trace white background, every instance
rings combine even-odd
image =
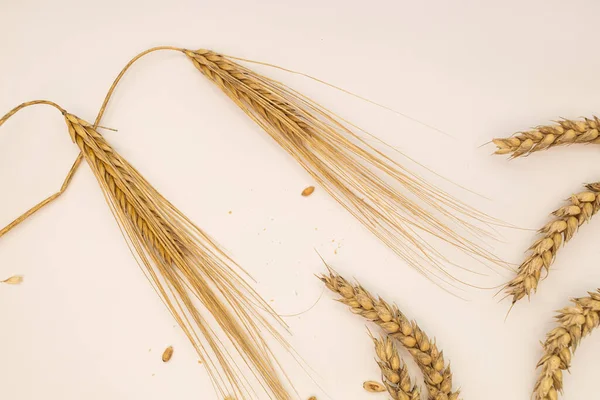
[[[600,109],[599,3],[592,1],[311,1],[294,2],[274,1],[56,1],[2,0],[0,8],[0,111],[35,98],[50,98],[84,119],[93,120],[106,90],[121,67],[140,50],[163,44],[209,49],[301,70],[403,112],[449,133],[452,138],[314,82],[276,71],[262,69],[334,109],[430,167],[492,199],[488,201],[445,185],[454,194],[495,216],[527,228],[541,228],[551,211],[584,183],[600,179],[597,148],[581,146],[557,149],[516,161],[490,156],[492,146],[478,147],[493,138],[561,117],[591,116]],[[258,280],[257,289],[284,315],[309,309],[323,291],[313,275],[325,270],[313,249],[317,249],[341,274],[359,279],[369,290],[391,300],[439,341],[466,399],[528,399],[535,380],[540,341],[552,326],[553,311],[600,285],[599,251],[600,223],[587,225],[560,254],[552,272],[532,301],[519,304],[504,323],[508,302],[493,298],[493,291],[469,291],[470,303],[451,297],[407,267],[319,188],[307,199],[298,194],[313,182],[299,166],[178,53],[156,53],[142,60],[124,80],[102,123],[120,131],[105,133],[109,141],[177,206],[213,236]],[[202,366],[137,267],[89,169],[84,165],[63,197],[0,240],[0,279],[20,273],[26,277],[23,286],[0,285],[0,398],[14,400],[61,399],[216,399]],[[363,392],[362,381],[379,378],[364,323],[324,294],[317,306],[300,316],[286,319],[294,333],[290,341],[313,369],[313,381],[292,362],[285,362],[301,398],[363,399],[387,397]],[[77,152],[57,111],[42,107],[21,112],[0,130],[0,225],[4,225],[58,188]],[[584,342],[565,381],[565,399],[590,398],[596,394],[600,340],[593,336]],[[508,261],[518,263],[536,232],[524,230],[503,230],[503,241],[492,244],[494,251]],[[163,365],[159,355],[168,344],[176,347],[172,362]],[[511,276],[495,276],[496,285]]]

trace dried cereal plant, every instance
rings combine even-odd
[[[378,359],[378,364],[382,372],[383,380],[384,384],[393,400],[419,400],[421,397],[419,388],[412,383],[406,366],[402,361],[395,344],[392,339],[386,336],[381,336],[381,338],[372,337]]]
[[[369,144],[355,132],[355,127],[305,96],[281,83],[254,72],[235,61],[237,59],[206,50],[191,50],[167,46],[146,50],[132,59],[116,78],[101,108],[96,124],[98,124],[118,83],[133,64],[144,55],[160,50],[176,51],[185,55],[201,73],[214,83],[292,156],[298,161],[317,183],[375,235],[410,265],[447,290],[462,283],[446,269],[450,265],[463,269],[451,255],[442,251],[435,245],[435,241],[447,243],[490,267],[498,266],[507,267],[504,263],[469,237],[480,237],[489,235],[486,225],[502,223],[465,204],[433,186]]]
[[[600,144],[599,133],[600,120],[595,116],[591,119],[585,118],[583,121],[579,120],[569,120],[565,119],[560,121],[555,125],[541,126],[529,131],[524,132],[520,132],[511,137],[494,139],[493,142],[497,147],[495,154],[508,154],[513,158],[522,156],[526,156],[532,153],[561,145],[567,145],[576,143],[595,144]]]
[[[358,284],[353,285],[330,269],[329,274],[320,276],[327,288],[341,296],[340,302],[350,307],[354,314],[360,315],[376,324],[390,337],[396,339],[408,350],[423,373],[429,394],[429,398],[433,400],[458,400],[460,391],[452,391],[452,373],[449,365],[445,363],[443,353],[438,349],[436,344],[419,327],[414,321],[410,322],[396,306],[390,305],[382,299],[373,296]]]
[[[574,305],[560,310],[556,318],[560,324],[548,334],[543,346],[544,354],[538,364],[540,372],[534,391],[534,399],[539,400],[556,400],[563,389],[563,371],[568,370],[570,366],[572,355],[577,348],[581,340],[600,324],[600,292],[590,292],[588,297],[572,299]]]
[[[288,349],[285,340],[268,321],[264,311],[281,322],[269,306],[243,279],[239,268],[208,235],[196,226],[147,182],[138,171],[114,150],[92,125],[66,111],[50,101],[35,101],[20,105],[0,120],[0,125],[21,109],[36,104],[51,104],[63,114],[72,140],[76,143],[102,188],[107,202],[145,274],[194,347],[212,379],[217,390],[223,396],[228,393],[239,399],[245,399],[258,397],[251,384],[254,377],[271,398],[282,400],[290,399],[279,366],[265,340],[273,337]]]
[[[536,292],[544,268],[548,272],[561,246],[572,238],[582,224],[590,220],[592,216],[596,214],[600,208],[600,182],[586,185],[587,190],[571,196],[569,204],[560,208],[552,213],[554,218],[539,231],[542,236],[529,247],[531,252],[520,266],[517,272],[517,276],[505,286],[506,292],[512,299],[513,304],[532,292]]]

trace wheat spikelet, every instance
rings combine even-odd
[[[563,390],[562,372],[569,369],[572,356],[582,339],[600,324],[600,292],[589,292],[589,296],[572,300],[574,305],[560,310],[556,318],[560,324],[548,334],[543,346],[544,354],[538,364],[540,372],[534,391],[535,400],[557,400],[559,392]]]
[[[493,139],[493,143],[498,147],[495,153],[500,155],[509,154],[513,158],[529,155],[534,152],[548,149],[552,147],[577,143],[596,144],[600,144],[599,132],[600,120],[595,116],[591,119],[586,118],[582,121],[564,119],[554,125],[540,126],[532,130],[524,132],[520,132],[513,136],[508,138],[501,138]]]
[[[530,248],[531,252],[526,259],[520,266],[517,272],[517,276],[506,285],[506,293],[511,296],[513,304],[532,292],[536,292],[543,268],[548,272],[550,267],[553,262],[560,247],[571,239],[583,223],[590,220],[592,216],[596,214],[600,208],[600,182],[586,185],[587,191],[581,192],[571,196],[569,204],[558,209],[552,213],[555,218],[548,223],[539,231],[542,235],[539,239],[534,242]]]
[[[378,364],[382,372],[383,382],[393,400],[418,400],[421,398],[419,388],[413,385],[409,376],[407,367],[402,361],[395,344],[389,337],[383,336],[380,338],[372,337],[375,347],[377,356],[379,360]]]
[[[55,105],[63,114],[70,134],[99,182],[109,206],[146,276],[190,341],[208,372],[218,392],[223,396],[229,393],[240,399],[257,398],[252,385],[254,376],[271,399],[288,400],[290,396],[280,375],[280,369],[266,340],[270,336],[289,349],[284,339],[269,322],[264,314],[265,309],[273,317],[277,318],[266,302],[244,281],[237,266],[206,233],[202,231],[154,189],[125,159],[121,157],[91,125]],[[14,110],[0,121],[0,125],[14,114]],[[44,103],[49,102],[33,102],[26,105]],[[244,362],[235,362],[238,358]]]
[[[390,337],[396,339],[408,350],[423,373],[425,378],[425,383],[429,393],[429,400],[457,400],[459,396],[459,391],[452,391],[452,373],[450,367],[446,365],[443,354],[437,347],[434,341],[430,340],[426,333],[422,331],[416,323],[408,320],[396,306],[390,305],[382,299],[374,297],[358,284],[353,285],[330,269],[329,275],[323,275],[319,278],[324,282],[327,288],[341,296],[340,302],[350,307],[353,313],[359,315],[376,324]]]

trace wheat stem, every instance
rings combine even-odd
[[[587,190],[571,196],[568,204],[556,210],[552,213],[555,218],[549,221],[539,232],[543,235],[533,243],[530,248],[531,252],[519,267],[516,277],[509,282],[505,288],[508,295],[512,297],[513,304],[526,296],[530,296],[531,292],[536,292],[541,278],[543,268],[548,272],[561,246],[571,240],[581,225],[590,220],[592,216],[596,214],[600,208],[600,182],[586,185]]]

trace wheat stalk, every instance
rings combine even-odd
[[[518,269],[516,277],[505,286],[506,293],[511,296],[513,304],[532,292],[536,291],[540,280],[542,269],[548,271],[555,258],[560,247],[571,239],[583,223],[590,220],[592,216],[596,214],[600,208],[600,182],[586,185],[587,191],[582,192],[572,195],[568,204],[558,209],[552,213],[555,218],[549,222],[539,231],[543,235],[530,246],[530,253]]]
[[[220,394],[233,394],[238,400],[257,397],[252,386],[252,377],[256,378],[269,397],[279,400],[288,400],[290,396],[280,375],[280,369],[266,341],[268,337],[274,338],[288,350],[286,342],[264,315],[264,310],[283,324],[269,306],[243,279],[239,268],[206,233],[202,231],[161,195],[123,158],[111,147],[92,125],[67,112],[54,103],[39,101],[19,106],[0,120],[0,126],[17,111],[27,106],[40,103],[54,105],[64,115],[68,130],[97,179],[105,195],[106,200],[146,276],[192,344]],[[236,352],[243,363],[236,363],[234,356]]]
[[[436,400],[458,400],[460,391],[452,391],[452,373],[450,367],[446,365],[443,354],[437,347],[434,341],[430,340],[426,333],[422,331],[414,321],[410,322],[395,305],[390,305],[382,299],[373,296],[358,284],[353,285],[330,269],[329,274],[320,276],[321,281],[325,283],[326,287],[341,296],[340,302],[350,307],[353,313],[359,315],[376,324],[389,336],[399,341],[411,354],[424,375],[425,383],[429,393],[429,399]]]
[[[562,372],[569,369],[572,357],[582,338],[590,334],[592,330],[600,325],[600,292],[589,292],[589,297],[572,299],[574,305],[560,310],[556,318],[560,324],[548,334],[543,346],[544,354],[538,364],[540,372],[534,391],[535,400],[557,400],[559,392],[562,392],[563,386]]]
[[[513,158],[529,155],[529,154],[561,145],[567,145],[577,143],[600,144],[599,132],[600,120],[595,116],[591,119],[585,118],[583,121],[579,120],[569,120],[565,119],[560,121],[554,125],[540,126],[530,131],[520,132],[513,136],[508,138],[501,138],[493,139],[493,143],[498,147],[495,153],[500,155],[509,154]]]
[[[402,361],[395,344],[387,335],[380,338],[372,337],[378,359],[378,364],[382,372],[383,382],[393,400],[420,400],[420,389],[412,383],[406,366]]]

